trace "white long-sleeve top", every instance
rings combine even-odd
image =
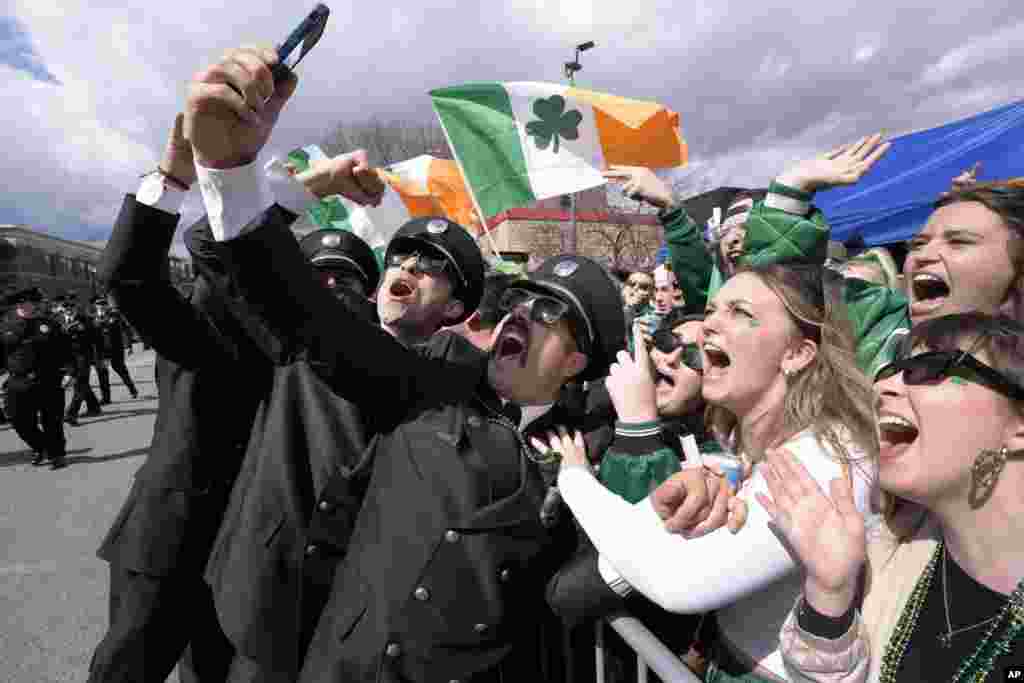
[[[648,498],[634,506],[606,489],[583,468],[563,468],[558,481],[562,496],[605,561],[634,588],[665,609],[676,613],[699,613],[716,609],[720,630],[730,644],[782,679],[787,678],[779,650],[779,631],[803,585],[795,563],[771,527],[769,514],[755,499],[754,492],[769,493],[763,475],[756,465],[752,475],[741,487],[738,496],[748,504],[748,520],[735,536],[724,528],[690,541],[667,531]],[[840,460],[807,429],[781,446],[793,454],[827,493],[829,480],[845,475]],[[862,513],[868,513],[871,487],[875,476],[874,467],[864,459],[848,468],[853,484],[855,504]],[[846,446],[859,459],[863,451],[853,445]]]

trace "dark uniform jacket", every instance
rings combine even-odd
[[[5,355],[5,366],[10,375],[9,386],[13,388],[49,382],[59,384],[63,369],[70,360],[70,347],[68,339],[59,323],[46,315],[23,320],[12,313],[0,328],[0,335]]]
[[[98,331],[91,317],[79,311],[73,311],[62,320],[64,330],[70,341],[71,352],[79,366],[83,363],[93,363],[97,357],[97,351],[100,343]]]
[[[123,317],[119,311],[108,311],[103,319],[96,317],[96,326],[98,333],[98,354],[100,358],[112,359],[123,357],[128,336],[126,332],[126,324]]]
[[[403,347],[380,328],[357,322],[314,282],[286,226],[293,216],[275,205],[254,222],[261,227],[227,244],[245,297],[275,329],[294,329],[320,358],[331,359],[332,387],[359,408],[375,437],[369,448],[373,464],[363,504],[354,524],[347,553],[335,573],[333,589],[304,664],[301,681],[347,681],[558,680],[561,664],[548,647],[559,638],[544,602],[544,584],[573,549],[575,536],[567,515],[548,527],[541,522],[540,511],[548,485],[517,429],[500,414],[501,404],[487,382],[485,358],[474,364],[458,364],[423,357]],[[569,417],[553,411],[540,420],[550,425]],[[603,433],[599,428],[588,435],[591,440]]]
[[[102,259],[100,274],[128,319],[158,351],[160,405],[148,457],[136,474],[132,490],[99,550],[100,557],[132,570],[162,576],[179,569],[202,570],[243,457],[256,407],[269,389],[270,373],[266,349],[255,345],[239,324],[235,305],[215,283],[201,281],[191,301],[184,300],[171,283],[161,277],[178,217],[139,203],[127,196]]]

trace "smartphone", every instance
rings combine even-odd
[[[275,84],[281,82],[298,64],[302,59],[318,42],[322,36],[326,26],[330,11],[326,5],[318,4],[311,12],[277,49],[279,61],[272,69]],[[302,48],[293,59],[289,59],[301,43]]]

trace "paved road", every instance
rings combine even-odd
[[[100,417],[80,418],[80,427],[66,427],[69,467],[56,471],[30,466],[31,453],[8,425],[0,426],[0,683],[60,683],[85,681],[90,654],[107,626],[108,566],[95,556],[96,549],[128,492],[134,472],[142,463],[151,439],[157,405],[152,351],[137,351],[126,360],[141,395],[134,401],[112,371],[113,402]]]

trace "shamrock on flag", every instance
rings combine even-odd
[[[656,103],[636,100],[555,84],[534,82],[472,83],[430,91],[434,108],[476,203],[485,217],[547,198],[581,191],[605,183],[601,170],[611,164],[667,168],[686,165],[688,148],[680,133],[678,114]]]

